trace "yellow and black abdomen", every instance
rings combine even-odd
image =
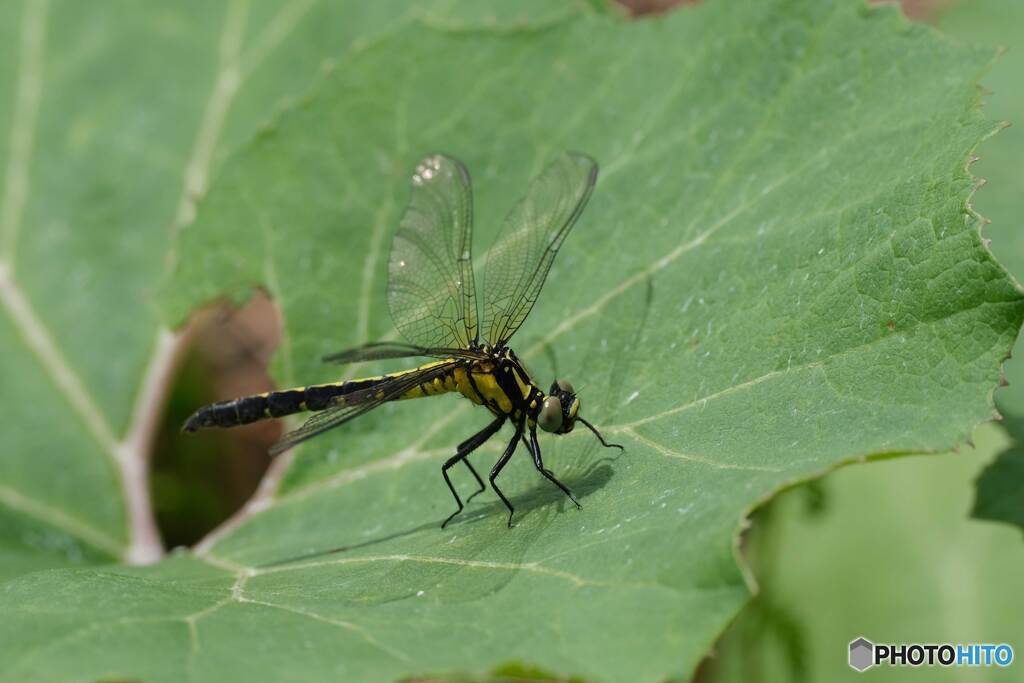
[[[470,365],[454,367],[450,372],[420,384],[401,395],[398,400],[412,399],[449,393],[458,393],[479,405],[497,405],[502,412],[509,413],[512,409],[512,401],[499,385],[494,376],[492,365],[488,362],[478,362]]]
[[[265,419],[281,417],[304,411],[318,411],[344,402],[347,394],[356,394],[358,390],[368,388],[366,380],[354,380],[349,382],[315,385],[242,397],[205,406],[196,411],[187,421],[183,429],[190,432],[205,427],[229,427],[253,423]],[[366,395],[361,391],[360,396]]]
[[[248,396],[212,404],[199,409],[188,420],[182,429],[189,432],[206,427],[231,427],[308,411],[319,411],[336,406],[357,405],[382,398],[385,392],[397,382],[406,382],[421,374],[426,379],[388,400],[404,400],[457,392],[478,404],[488,406],[492,411],[509,414],[530,395],[532,384],[524,372],[521,377],[513,373],[502,381],[497,378],[495,365],[489,361],[452,365],[451,369],[437,375],[436,366],[453,362],[446,360],[431,363],[403,372],[335,383],[315,385]]]
[[[232,427],[307,411],[320,411],[330,407],[361,404],[379,398],[388,386],[409,378],[415,374],[425,373],[441,363],[431,363],[403,372],[342,382],[308,386],[248,396],[212,404],[199,409],[188,420],[182,429],[189,432],[206,427]],[[461,391],[469,386],[466,369],[455,367],[450,371],[415,386],[391,400],[401,400]]]

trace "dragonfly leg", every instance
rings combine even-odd
[[[456,501],[458,506],[457,510],[448,517],[442,524],[443,529],[464,507],[449,477],[448,470],[460,461],[465,463],[476,479],[480,487],[467,501],[485,489],[482,479],[469,462],[467,456],[486,441],[501,428],[506,418],[503,414],[490,423],[482,430],[459,445],[456,454],[442,465],[442,473],[446,482]]]
[[[484,482],[471,463],[468,458],[469,454],[482,445],[502,427],[506,418],[504,415],[499,415],[480,432],[466,440],[458,447],[457,452],[462,454],[462,461],[469,469],[477,481],[479,488],[467,498],[467,502],[486,489]]]
[[[469,469],[472,474],[478,482],[478,489],[471,494],[467,499],[467,503],[473,499],[477,495],[484,491],[486,487],[482,479],[471,463],[468,458],[463,458],[462,461]]]
[[[545,468],[542,460],[541,451],[537,437],[536,426],[530,429],[530,448],[537,470],[546,478],[553,483],[572,500],[578,509],[582,509],[581,505],[568,488],[557,479],[551,471]]]
[[[524,421],[522,418],[516,426],[516,432],[506,449],[502,455],[493,467],[489,476],[489,480],[493,489],[509,510],[508,527],[512,528],[512,521],[514,513],[514,508],[506,497],[496,485],[495,480],[510,459],[523,435],[524,429]]]

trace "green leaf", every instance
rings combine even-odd
[[[240,301],[257,285],[271,292],[286,326],[274,371],[282,385],[335,378],[318,357],[391,332],[382,293],[387,239],[399,216],[415,160],[438,148],[463,159],[474,176],[479,243],[484,246],[533,173],[561,148],[585,150],[604,164],[593,199],[555,264],[545,293],[514,343],[544,384],[556,373],[576,383],[586,415],[628,446],[624,455],[604,451],[583,431],[543,441],[546,461],[584,502],[579,513],[519,456],[501,477],[517,507],[519,526],[508,531],[500,502],[485,493],[445,532],[437,527],[453,506],[438,471],[441,460],[488,416],[451,397],[392,405],[302,448],[272,497],[263,497],[195,554],[149,568],[44,571],[4,585],[0,656],[13,673],[47,677],[131,676],[148,680],[280,678],[370,680],[527,667],[594,680],[660,680],[689,673],[749,594],[732,552],[737,523],[751,506],[785,485],[869,454],[946,449],[992,413],[990,393],[1024,314],[1022,296],[979,240],[977,220],[965,207],[974,182],[965,167],[969,151],[994,128],[978,115],[975,86],[991,54],[952,46],[929,30],[908,25],[892,7],[870,10],[853,1],[714,2],[655,21],[627,24],[588,16],[521,31],[454,31],[435,22],[412,23],[361,46],[223,167],[194,224],[181,232],[175,271],[159,300],[170,321],[223,294]],[[496,443],[476,459],[484,465],[500,446]],[[455,485],[468,492],[471,481],[460,471]]]
[[[925,459],[909,459],[843,469],[820,481],[825,504],[808,515],[806,487],[787,492],[758,513],[743,556],[750,558],[761,592],[728,630],[706,672],[706,681],[862,681],[864,676],[847,665],[847,644],[861,635],[876,643],[922,642],[927,643],[1009,643],[1019,651],[1020,615],[1018,596],[1024,593],[1024,550],[1017,531],[967,519],[973,477],[1008,441],[1002,430],[988,424],[976,433],[978,448]],[[876,667],[866,673],[875,681],[1015,681],[1020,679],[1017,661],[1008,668]]]
[[[535,1],[511,8],[505,3],[456,3],[445,1],[415,4],[398,0],[340,5],[305,1],[130,3],[114,12],[91,3],[27,0],[0,6],[0,241],[0,402],[5,414],[5,452],[0,461],[0,579],[34,568],[115,559],[152,559],[160,553],[148,500],[146,460],[166,381],[181,341],[161,326],[151,296],[169,255],[172,232],[191,222],[195,203],[229,148],[249,138],[282,102],[307,89],[328,57],[410,20],[417,13],[436,26],[550,26],[581,10],[576,4]]]
[[[1024,421],[1020,418],[1012,418],[1005,423],[1007,433],[1012,440],[1008,447],[978,476],[976,484],[976,496],[971,515],[976,518],[1009,523],[1024,528]]]

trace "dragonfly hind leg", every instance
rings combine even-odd
[[[465,463],[479,484],[479,489],[468,498],[467,502],[485,489],[484,483],[467,458],[474,450],[484,443],[500,429],[506,419],[503,415],[496,418],[478,433],[461,443],[457,448],[456,454],[442,465],[442,474],[458,506],[457,510],[450,515],[441,525],[442,529],[457,515],[463,510],[464,505],[457,493],[448,475],[448,470],[460,461]]]
[[[533,456],[535,466],[542,475],[557,486],[576,505],[577,509],[582,509],[582,506],[567,487],[557,479],[551,471],[545,468],[542,460],[541,451],[537,437],[536,426],[530,430],[530,450]]]
[[[516,448],[520,439],[523,438],[525,416],[516,426],[516,431],[505,451],[493,467],[489,476],[489,480],[492,488],[509,510],[508,527],[512,528],[512,521],[514,513],[514,508],[506,497],[497,486],[495,480],[510,459]]]

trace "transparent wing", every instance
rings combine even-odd
[[[425,347],[397,342],[373,342],[340,352],[323,356],[322,361],[328,363],[345,364],[387,359],[415,357],[449,358],[453,357],[468,358],[476,360],[485,358],[485,354],[462,348]]]
[[[453,361],[403,374],[367,389],[355,391],[342,397],[343,401],[314,414],[301,427],[284,435],[270,450],[270,455],[277,455],[302,442],[363,415],[386,402],[393,400],[422,383],[430,381],[450,371],[459,361]]]
[[[422,160],[417,166],[411,182],[411,198],[392,242],[389,266],[388,303],[394,324],[407,340],[418,346],[467,348],[478,339],[478,317],[471,251],[472,235],[472,194],[469,174],[461,162],[436,153]]]
[[[523,323],[535,303],[556,254],[588,201],[596,182],[598,167],[593,159],[581,153],[565,152],[548,165],[530,184],[527,194],[510,212],[497,239],[488,252],[486,257],[484,325],[489,343],[496,346],[505,344]]]

